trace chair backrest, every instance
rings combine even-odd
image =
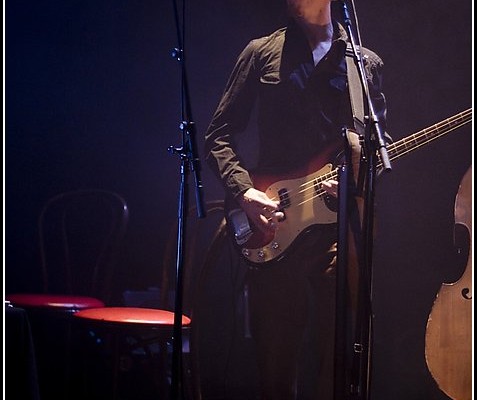
[[[205,203],[206,217],[201,219],[197,217],[195,207],[189,208],[186,231],[187,233],[184,239],[184,245],[183,274],[184,280],[183,285],[184,289],[183,300],[184,313],[190,315],[192,311],[194,301],[195,293],[198,287],[198,281],[205,267],[204,263],[210,262],[209,258],[211,257],[215,250],[215,246],[223,242],[217,239],[225,234],[224,200],[212,200]],[[163,260],[160,304],[162,308],[174,310],[174,298],[171,299],[170,293],[175,291],[176,285],[177,229],[177,222],[176,220],[171,229]]]
[[[118,260],[118,252],[125,234],[128,221],[128,210],[126,202],[120,195],[112,191],[95,189],[86,189],[61,193],[50,198],[45,204],[41,211],[38,222],[39,239],[44,293],[89,296],[96,297],[107,304],[110,302],[113,291],[112,280],[115,266]]]

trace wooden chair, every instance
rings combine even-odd
[[[72,339],[71,323],[73,314],[83,309],[103,307],[110,303],[113,293],[113,279],[128,221],[128,210],[126,202],[120,195],[112,191],[96,189],[86,189],[61,193],[50,198],[43,206],[38,219],[38,229],[42,290],[37,293],[11,293],[6,295],[6,300],[10,301],[12,305],[26,310],[31,321],[32,333],[37,353],[39,379],[41,394],[44,398],[54,397],[67,398],[69,394],[71,373],[70,362]]]

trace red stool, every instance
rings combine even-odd
[[[60,396],[70,397],[75,373],[71,370],[75,367],[72,361],[72,347],[74,343],[71,316],[78,311],[93,307],[98,308],[106,306],[102,301],[94,297],[69,295],[21,293],[6,295],[6,299],[15,307],[23,310],[27,313],[32,326],[32,334],[36,356],[39,365],[38,372],[40,391],[43,397],[51,397]]]
[[[148,358],[152,367],[154,352],[150,347],[157,344],[159,365],[157,386],[160,393],[165,393],[169,390],[168,371],[168,345],[173,336],[174,318],[174,312],[158,309],[131,307],[103,307],[80,310],[74,314],[74,319],[78,322],[81,329],[85,329],[90,333],[95,332],[99,340],[110,344],[110,349],[112,360],[112,366],[111,399],[120,398],[119,384],[120,380],[120,371],[129,365],[128,359],[134,350],[141,349]],[[191,325],[191,319],[183,314],[182,319],[182,326],[183,332],[188,332]],[[151,367],[149,371],[155,371]]]
[[[6,300],[10,301],[15,306],[21,308],[33,308],[44,309],[48,308],[52,311],[65,312],[70,312],[72,313],[82,309],[104,307],[105,305],[102,301],[96,298],[87,296],[64,295],[52,294],[32,294],[26,293],[24,294],[12,294],[6,296]]]

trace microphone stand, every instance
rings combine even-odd
[[[351,20],[345,0],[341,0],[340,5],[342,9],[344,23],[352,48],[354,61],[359,75],[363,93],[365,111],[364,130],[359,168],[358,193],[362,193],[364,198],[364,204],[362,228],[362,249],[358,248],[359,276],[355,331],[355,339],[353,345],[352,361],[349,391],[350,398],[361,400],[368,400],[371,380],[371,351],[373,335],[372,294],[372,266],[374,215],[374,199],[377,157],[378,151],[385,171],[390,172],[391,168],[383,133],[378,121],[369,91],[363,60],[361,56],[361,45],[356,43],[354,36]],[[336,338],[342,338],[339,331]],[[337,383],[341,376],[335,379]],[[355,13],[354,20],[358,21]],[[343,316],[337,315],[338,319]]]
[[[174,321],[172,342],[171,385],[171,400],[177,400],[183,398],[182,372],[182,326],[183,304],[183,263],[185,252],[185,242],[188,211],[187,207],[189,193],[188,178],[191,171],[195,182],[195,191],[197,214],[198,218],[204,218],[206,213],[203,204],[203,187],[200,176],[200,161],[197,155],[196,136],[196,128],[192,118],[191,105],[187,78],[184,47],[185,25],[185,0],[183,4],[182,15],[182,33],[180,29],[177,2],[173,0],[174,14],[176,23],[178,46],[172,50],[172,56],[181,64],[181,120],[180,127],[182,139],[182,143],[179,147],[169,146],[168,151],[180,157],[180,182],[178,204],[178,218],[176,272],[176,282],[174,316]]]
[[[347,298],[348,254],[348,229],[349,223],[348,212],[349,200],[348,193],[349,189],[351,157],[351,149],[348,140],[346,128],[342,128],[342,132],[344,148],[344,161],[338,169],[338,212],[337,216],[338,222],[338,237],[336,279],[336,306],[335,335],[334,395],[334,400],[344,400],[346,397],[346,371],[347,315],[347,307],[346,302]]]

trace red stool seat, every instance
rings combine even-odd
[[[166,393],[169,389],[169,348],[173,333],[175,313],[167,310],[136,307],[124,307],[108,307],[84,309],[72,314],[79,328],[85,328],[82,354],[85,371],[89,371],[96,364],[95,357],[104,357],[104,351],[110,351],[112,372],[111,381],[111,400],[120,399],[122,381],[121,374],[128,373],[122,368],[124,360],[128,360],[129,368],[133,365],[135,357],[146,357],[139,362],[144,371],[154,371],[153,381],[158,393]],[[182,327],[186,333],[191,325],[191,319],[182,314]],[[87,343],[91,343],[88,351]],[[147,364],[148,368],[144,369]]]
[[[20,307],[49,308],[60,310],[80,310],[90,308],[97,308],[106,306],[103,302],[96,298],[85,296],[67,295],[45,294],[12,294],[5,297],[9,301],[15,306]]]
[[[166,310],[144,308],[132,307],[104,307],[102,308],[91,308],[82,310],[75,313],[74,317],[90,320],[104,321],[105,322],[123,324],[141,324],[163,326],[173,326],[174,322],[174,313]],[[182,315],[182,326],[190,325],[191,321],[189,317]]]

